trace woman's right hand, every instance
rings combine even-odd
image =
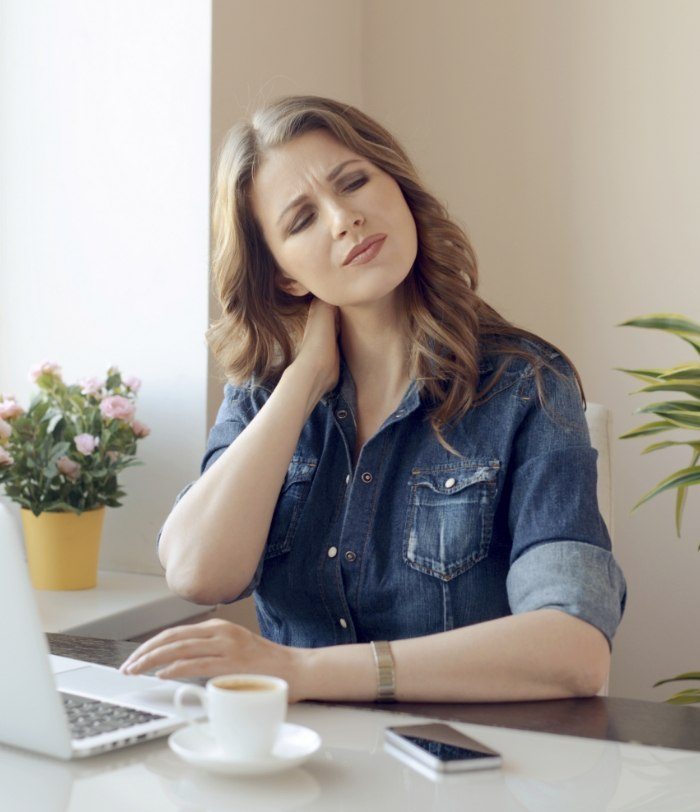
[[[339,375],[340,354],[337,339],[340,327],[340,313],[338,307],[329,304],[315,297],[310,303],[307,320],[299,351],[293,365],[309,371],[320,389],[319,398],[336,386]]]

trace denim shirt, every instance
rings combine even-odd
[[[546,411],[537,398],[532,365],[516,357],[488,396],[442,434],[462,456],[457,458],[439,444],[426,418],[427,409],[413,380],[398,407],[362,448],[355,467],[351,459],[356,437],[356,392],[350,372],[342,356],[338,385],[319,402],[303,428],[279,494],[265,549],[252,582],[237,600],[253,593],[262,635],[284,645],[312,647],[429,635],[520,612],[553,607],[597,626],[610,643],[624,611],[626,591],[624,576],[612,556],[609,536],[596,502],[597,453],[591,446],[582,403],[570,368],[554,350],[540,348],[567,377],[563,381],[545,370]],[[203,473],[229,446],[263,407],[271,391],[250,381],[241,386],[228,385],[200,467]],[[480,389],[488,380],[498,359],[486,357],[480,365]]]

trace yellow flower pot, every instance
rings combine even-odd
[[[103,506],[78,515],[70,512],[44,512],[37,517],[28,509],[21,510],[28,564],[32,583],[35,588],[47,590],[73,590],[88,589],[96,587],[100,543],[105,511]]]

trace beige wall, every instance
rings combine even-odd
[[[700,249],[697,238],[700,215],[700,96],[697,92],[700,58],[695,35],[700,25],[700,3],[658,0],[528,0],[432,0],[368,0],[362,3],[214,3],[213,145],[241,112],[261,98],[288,92],[315,92],[358,103],[392,129],[404,143],[430,187],[468,231],[480,258],[483,296],[509,318],[561,345],[582,373],[588,399],[611,407],[616,435],[642,422],[631,413],[646,400],[627,396],[635,387],[614,366],[671,365],[693,357],[680,341],[614,325],[629,317],[655,311],[680,311],[700,319]],[[700,666],[695,643],[700,617],[697,595],[700,578],[700,493],[690,491],[682,542],[674,538],[673,495],[660,496],[630,516],[631,507],[642,493],[677,467],[688,465],[686,452],[640,456],[641,441],[614,442],[615,550],[629,582],[628,610],[615,644],[611,694],[654,699],[668,694],[650,687],[657,678]],[[210,420],[220,400],[220,383],[209,388]]]

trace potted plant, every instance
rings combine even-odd
[[[700,484],[700,434],[700,374],[700,361],[691,361],[663,369],[620,369],[647,384],[639,392],[673,392],[673,399],[655,402],[636,409],[637,413],[652,415],[657,418],[622,435],[621,440],[653,435],[679,429],[695,433],[688,438],[655,442],[643,449],[642,454],[679,446],[688,446],[691,450],[691,457],[689,466],[670,474],[644,495],[635,506],[633,510],[660,493],[672,489],[676,490],[675,514],[676,532],[680,538],[682,518],[688,487]],[[660,330],[677,336],[689,344],[700,354],[700,324],[681,315],[671,314],[652,314],[624,322],[620,325]],[[675,704],[688,704],[700,702],[700,688],[691,688],[675,694],[666,701]],[[677,681],[700,681],[700,672],[689,672],[656,682],[655,686]],[[682,399],[676,399],[676,393],[687,396]]]
[[[106,507],[119,507],[124,493],[118,485],[118,474],[127,467],[140,464],[135,458],[138,440],[147,436],[151,431],[135,418],[135,400],[141,382],[135,377],[123,379],[117,367],[109,368],[105,381],[88,377],[71,386],[63,382],[60,367],[54,362],[44,362],[31,369],[29,376],[39,389],[26,412],[11,395],[0,395],[0,482],[7,497],[20,505],[30,572],[34,586],[41,589],[84,589],[96,586],[100,539]]]

